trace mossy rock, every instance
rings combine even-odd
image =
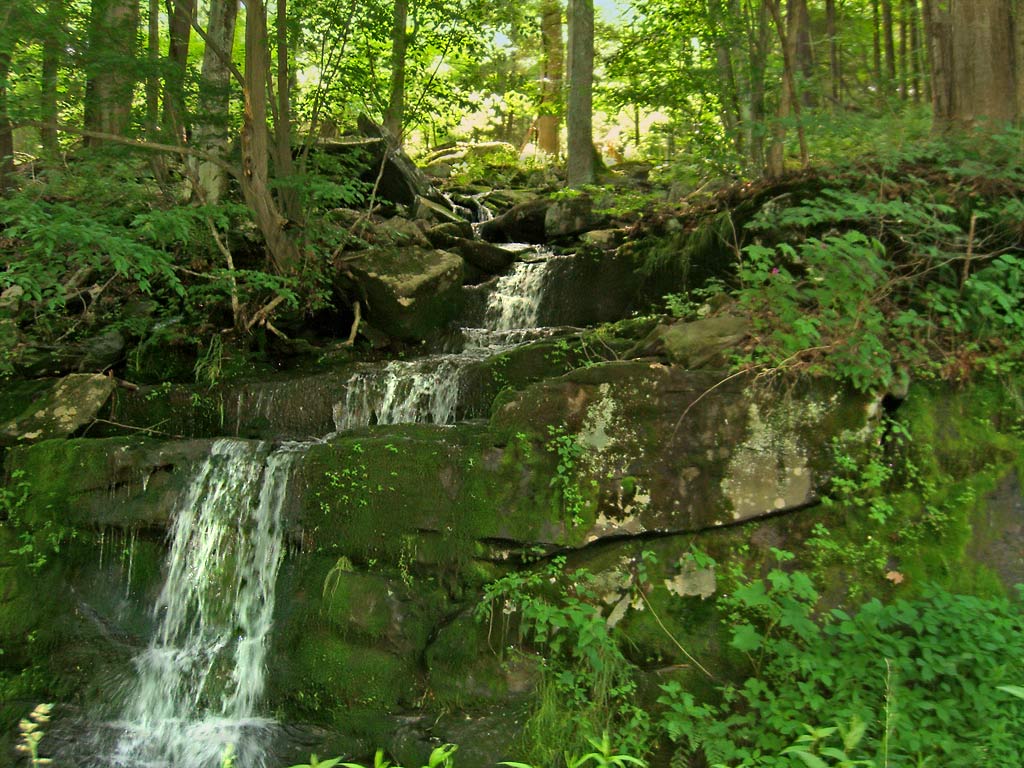
[[[588,538],[656,531],[669,532],[698,531],[814,504],[829,476],[832,438],[867,441],[871,402],[862,397],[843,393],[828,382],[803,381],[785,391],[755,387],[752,381],[715,371],[690,371],[643,361],[602,363],[573,371],[557,379],[544,381],[497,401],[491,421],[492,428],[507,439],[525,431],[563,430],[574,437],[582,449],[580,477],[581,488],[594,483],[598,489],[598,518]]]
[[[345,711],[350,707],[368,709],[383,713],[395,710],[402,704],[411,704],[422,690],[415,661],[378,649],[351,643],[325,631],[311,631],[303,635],[298,646],[291,651],[294,680],[290,698],[306,699],[315,710],[321,722],[343,724]]]
[[[458,614],[437,632],[426,653],[430,689],[438,704],[444,707],[473,708],[527,696],[535,689],[540,677],[539,659],[522,653],[509,651],[509,643],[502,628],[480,623],[474,618],[472,610],[468,609]]]
[[[295,486],[305,489],[297,505],[295,522],[309,548],[323,553],[348,556],[358,564],[372,561],[396,567],[402,561],[413,563],[414,571],[429,568],[441,580],[470,575],[482,540],[554,544],[580,542],[579,532],[563,519],[559,501],[548,480],[554,469],[554,457],[520,442],[510,446],[496,445],[485,428],[467,425],[454,429],[422,425],[380,428],[312,446],[297,467]]]
[[[209,453],[210,441],[183,441],[163,443],[139,438],[48,440],[29,446],[9,449],[5,462],[5,476],[28,485],[28,497],[19,510],[19,519],[29,528],[38,530],[50,526],[77,528],[110,526],[128,528],[165,525],[183,488],[187,483],[196,464]]]

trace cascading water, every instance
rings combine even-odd
[[[335,428],[339,431],[375,424],[423,423],[450,424],[456,422],[462,376],[467,367],[497,353],[530,340],[529,330],[537,328],[547,270],[553,258],[548,254],[540,254],[532,261],[517,261],[510,273],[499,278],[488,296],[483,328],[463,328],[464,347],[459,354],[434,355],[411,361],[392,361],[382,368],[357,373],[347,382],[344,399],[333,408]]]
[[[170,537],[166,581],[154,607],[157,629],[147,649],[134,659],[137,672],[119,728],[122,732],[108,763],[127,768],[208,768],[218,766],[229,744],[235,749],[235,764],[243,768],[262,765],[265,743],[275,723],[256,714],[264,688],[266,656],[274,607],[276,575],[281,558],[282,527],[281,516],[294,451],[288,448],[268,454],[266,446],[235,440],[217,440],[175,511]]]

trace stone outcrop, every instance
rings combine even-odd
[[[54,438],[67,437],[95,419],[117,386],[113,378],[100,374],[71,374],[57,381],[47,393],[33,403],[21,414],[0,427],[0,441],[11,443],[27,443]]]

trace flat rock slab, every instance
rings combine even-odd
[[[94,420],[114,391],[116,384],[112,378],[101,374],[71,374],[58,381],[53,388],[35,401],[19,416],[0,427],[0,441],[9,444],[24,444],[49,439],[67,437]]]

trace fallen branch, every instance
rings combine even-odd
[[[356,300],[354,307],[355,316],[350,331],[348,338],[343,344],[342,346],[348,347],[353,345],[358,332],[361,319],[361,303]]]

